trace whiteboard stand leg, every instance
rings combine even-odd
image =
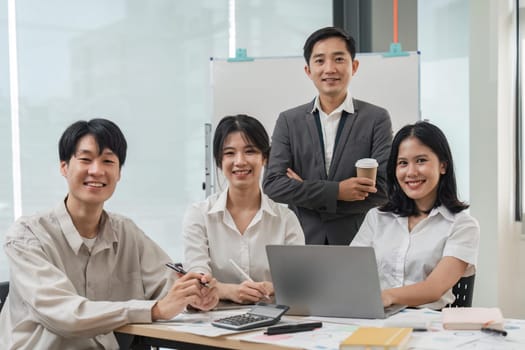
[[[205,192],[206,198],[211,195],[214,191],[214,187],[212,175],[212,170],[213,166],[212,159],[212,149],[211,145],[212,125],[211,123],[205,123],[204,127],[205,129],[205,181],[203,184],[203,189]]]

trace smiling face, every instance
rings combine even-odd
[[[347,91],[351,78],[358,68],[359,62],[352,59],[345,42],[342,38],[336,37],[331,37],[319,41],[313,46],[312,53],[308,64],[305,68],[305,72],[313,82],[319,92],[321,98],[328,98],[340,100],[341,104],[346,96]]]
[[[446,173],[446,164],[440,161],[434,152],[417,138],[412,136],[407,138],[400,143],[396,168],[396,178],[402,190],[407,196],[415,201],[417,208],[421,211],[425,211],[432,208],[437,198],[437,192],[440,176]]]
[[[95,139],[92,135],[89,134],[79,139],[77,143],[75,153],[68,161],[61,161],[60,166],[61,174],[67,179],[69,190],[67,205],[68,209],[84,207],[102,207],[105,201],[110,198],[114,191],[117,183],[120,179],[120,170],[118,157],[108,148],[104,149],[102,153],[99,152],[99,148]]]
[[[258,193],[261,172],[266,160],[263,156],[260,150],[250,143],[241,132],[232,132],[226,138],[223,144],[222,153],[222,171],[228,180],[230,188],[256,191],[253,193]]]

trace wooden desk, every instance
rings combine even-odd
[[[228,335],[217,337],[210,337],[177,331],[168,325],[160,324],[130,324],[117,329],[115,332],[138,336],[133,344],[149,346],[174,348],[182,350],[187,349],[195,350],[200,349],[227,349],[250,350],[264,350],[268,349],[268,344],[257,343],[241,341],[234,338],[236,335]],[[284,349],[289,350],[292,348],[273,345],[271,349]]]
[[[140,350],[147,349],[151,346],[169,348],[175,348],[181,350],[237,349],[256,350],[270,349],[290,350],[290,347],[285,347],[286,340],[278,344],[259,343],[239,340],[244,335],[250,335],[260,334],[260,330],[252,333],[232,334],[216,337],[211,337],[185,332],[176,329],[168,324],[156,323],[158,324],[132,324],[124,326],[116,330],[120,335],[126,334],[137,336],[137,341],[132,345],[132,350]],[[478,331],[449,331],[441,329],[441,320],[431,322],[431,332],[414,332],[408,345],[413,348],[454,349],[469,349],[486,350],[495,349],[518,350],[525,349],[525,320],[513,319],[505,319],[505,329],[509,332],[507,337],[487,335]],[[341,323],[323,322],[323,332],[330,332],[331,340],[339,330]],[[368,326],[383,327],[377,320],[363,320],[362,326]],[[420,311],[412,310],[415,316],[427,315],[434,320],[436,315],[429,314],[424,310]],[[287,344],[291,346],[296,346],[296,350],[303,344],[299,341]],[[314,338],[305,338],[310,347],[316,344],[310,343]],[[322,337],[316,338],[322,341],[327,339]],[[350,324],[354,327],[354,319]],[[331,348],[337,348],[332,343]],[[344,328],[341,332],[347,332]]]

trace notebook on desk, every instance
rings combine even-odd
[[[290,306],[289,315],[299,315],[356,318],[385,318],[403,309],[404,306],[397,305],[385,309],[382,304],[380,286],[374,250],[370,247],[358,247],[314,245],[299,246],[293,245],[267,245],[266,249],[275,291],[276,303]]]

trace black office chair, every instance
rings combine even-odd
[[[458,282],[452,289],[453,293],[456,298],[453,303],[448,306],[451,307],[472,307],[473,291],[474,287],[475,275],[466,277],[462,277]]]
[[[9,283],[8,281],[6,282],[0,282],[0,311],[1,311],[7,297],[9,290]]]

